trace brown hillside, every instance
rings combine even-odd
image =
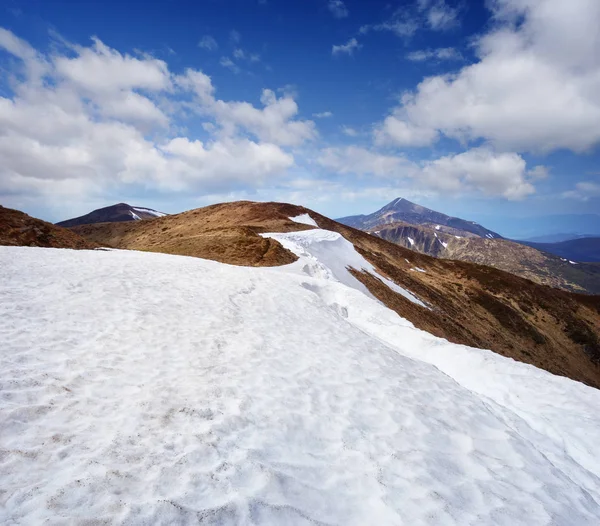
[[[74,230],[94,241],[116,247],[198,256],[228,263],[260,266],[284,264],[293,261],[294,257],[272,240],[263,240],[257,233],[303,230],[310,227],[292,222],[288,218],[308,212],[321,228],[338,232],[351,242],[380,272],[414,293],[431,306],[430,310],[415,305],[392,291],[372,275],[354,270],[355,274],[381,301],[420,328],[456,343],[489,349],[503,355],[600,388],[600,297],[580,295],[553,289],[493,268],[471,263],[439,259],[417,253],[369,234],[341,224],[301,207],[277,203],[238,202],[211,206],[177,215],[142,222],[78,226]]]
[[[573,264],[561,257],[518,243],[504,239],[493,239],[461,235],[457,238],[447,227],[437,230],[429,226],[395,223],[376,227],[368,231],[383,239],[427,255],[470,262],[497,268],[542,284],[574,292],[583,292],[600,295],[600,273],[597,268],[589,264]]]
[[[90,241],[65,228],[59,227],[32,217],[22,212],[0,206],[0,245],[9,246],[25,246],[82,249],[92,249],[99,246],[95,243]]]
[[[291,221],[289,218],[306,212],[303,208],[292,205],[272,203],[237,202],[214,205],[178,214],[139,222],[102,223],[72,227],[73,231],[97,243],[105,246],[199,257],[231,264],[253,266],[275,266],[290,263],[296,260],[295,256],[285,249],[275,240],[262,238],[258,233],[273,232],[283,232],[303,230],[311,227]]]

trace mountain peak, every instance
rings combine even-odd
[[[491,239],[502,238],[499,234],[487,229],[475,222],[453,217],[430,209],[409,201],[402,197],[398,197],[377,211],[369,215],[353,216],[337,219],[343,224],[364,230],[371,230],[379,226],[400,222],[418,225],[437,227],[441,225],[452,228],[460,235],[459,231],[467,235]]]
[[[144,207],[135,207],[125,203],[118,203],[113,205],[97,209],[85,215],[56,223],[56,225],[69,228],[86,224],[90,224],[108,222],[114,222],[135,221],[160,217],[167,215],[156,210]]]

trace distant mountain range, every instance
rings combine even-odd
[[[519,243],[553,254],[566,259],[578,262],[600,262],[600,237],[584,237],[577,239],[572,239],[564,241],[551,243],[539,243],[527,241],[519,241]]]
[[[86,224],[91,224],[107,222],[115,222],[134,221],[148,219],[152,219],[165,216],[166,214],[149,208],[141,207],[135,207],[125,203],[119,203],[114,205],[95,210],[85,215],[56,223],[56,225],[68,228]]]
[[[400,222],[431,227],[439,231],[466,237],[476,236],[491,239],[503,238],[499,234],[483,227],[478,223],[446,215],[411,202],[402,198],[398,198],[372,214],[364,215],[350,216],[337,219],[340,223],[363,230],[369,230],[379,226]]]
[[[595,238],[586,238],[564,243],[543,245],[511,241],[477,223],[458,218],[448,216],[399,198],[370,215],[354,216],[338,219],[342,223],[358,228],[378,237],[424,254],[440,258],[464,261],[490,266],[521,276],[541,284],[573,291],[600,294],[600,266],[580,263],[580,261],[600,261],[596,256],[600,247]],[[559,245],[558,252],[554,251],[554,245]]]

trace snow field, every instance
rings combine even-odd
[[[115,524],[274,524],[597,525],[600,517],[599,468],[593,449],[599,440],[598,391],[485,351],[454,345],[426,334],[368,296],[339,269],[350,257],[342,243],[311,240],[296,263],[271,269],[235,267],[194,258],[125,251],[78,251],[0,246],[0,524],[77,524],[94,521]]]

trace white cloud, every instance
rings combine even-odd
[[[419,6],[421,10],[425,12],[426,19],[429,26],[432,30],[446,30],[458,25],[458,10],[446,4],[444,0],[430,1],[432,0],[419,0]]]
[[[198,43],[198,46],[202,48],[210,51],[218,49],[218,44],[214,37],[210,35],[204,35]]]
[[[594,198],[600,197],[600,184],[592,182],[586,181],[588,182],[580,182],[576,183],[575,188],[572,190],[567,191],[562,194],[563,197],[583,201],[587,201]]]
[[[408,39],[413,36],[420,30],[428,28],[433,31],[444,31],[459,25],[458,14],[458,9],[450,6],[443,0],[418,0],[412,4],[404,5],[400,8],[395,10],[390,18],[378,24],[371,24],[363,25],[359,31],[362,35],[372,31],[388,31],[393,33],[400,38]]]
[[[388,177],[401,176],[403,169],[409,170],[413,170],[413,165],[403,157],[397,156],[386,155],[371,151],[361,147],[353,146],[338,148],[326,148],[322,150],[317,160],[318,164],[339,174],[372,175],[380,177]]]
[[[241,70],[237,64],[236,64],[228,57],[223,56],[220,60],[220,65],[228,69],[234,73],[236,74],[240,73]]]
[[[349,13],[347,8],[342,0],[328,0],[328,8],[335,18],[343,18],[347,17]]]
[[[332,54],[335,55],[344,54],[353,55],[354,51],[362,47],[358,42],[356,38],[351,38],[346,44],[338,45],[333,45],[332,50]]]
[[[600,34],[597,29],[600,22],[600,3],[595,0],[574,0],[566,3],[561,0],[497,0],[491,4],[497,24],[476,42],[477,62],[463,68],[455,74],[429,77],[421,82],[414,93],[404,94],[401,107],[392,113],[410,127],[429,131],[432,141],[437,137],[434,130],[464,142],[484,139],[503,150],[546,152],[562,148],[581,152],[600,142]]]
[[[460,52],[454,48],[450,47],[448,48],[443,48],[419,50],[413,51],[406,54],[406,58],[411,61],[417,62],[421,62],[429,60],[436,60],[440,61],[445,60],[460,60],[463,58]]]
[[[231,30],[230,33],[230,39],[232,43],[236,44],[240,42],[241,40],[241,34],[236,30]]]
[[[350,137],[357,137],[359,134],[357,130],[351,127],[347,126],[342,126],[341,129],[342,133]]]
[[[317,160],[318,164],[335,173],[365,176],[374,176],[393,180],[398,184],[410,179],[414,188],[444,193],[457,194],[463,192],[479,192],[488,196],[499,196],[512,200],[522,199],[535,191],[532,181],[541,177],[545,172],[543,167],[536,167],[528,172],[524,159],[516,153],[496,153],[486,148],[475,148],[459,154],[445,156],[435,160],[416,163],[407,159],[401,155],[389,155],[359,147],[351,146],[343,148],[328,148],[323,150]]]
[[[0,31],[0,47],[21,59],[28,76],[15,78],[13,95],[0,98],[0,194],[5,204],[35,200],[39,203],[60,203],[64,198],[97,201],[97,196],[109,190],[116,192],[125,185],[167,191],[227,191],[257,188],[282,175],[295,164],[293,154],[283,148],[288,145],[298,145],[317,136],[314,122],[296,120],[298,106],[290,94],[277,98],[271,90],[263,90],[261,109],[244,102],[219,100],[209,76],[190,68],[180,75],[173,75],[164,62],[149,56],[134,57],[120,53],[95,39],[91,47],[77,47],[45,57],[8,31]],[[209,135],[203,140],[182,136],[173,131],[179,129],[173,118],[183,107],[200,115],[202,125]],[[44,75],[45,82],[40,84],[40,74]]]
[[[379,125],[374,129],[374,139],[376,144],[381,145],[416,146],[426,146],[432,143],[436,139],[438,134],[434,128],[420,127],[404,120],[400,117],[395,115],[390,115]]]
[[[329,118],[333,116],[333,113],[329,111],[324,111],[326,112],[314,113],[311,115],[315,118],[323,119],[321,118]]]
[[[245,60],[249,62],[260,62],[260,55],[256,53],[250,53],[245,51],[241,48],[235,48],[233,54],[234,58],[238,60]]]

